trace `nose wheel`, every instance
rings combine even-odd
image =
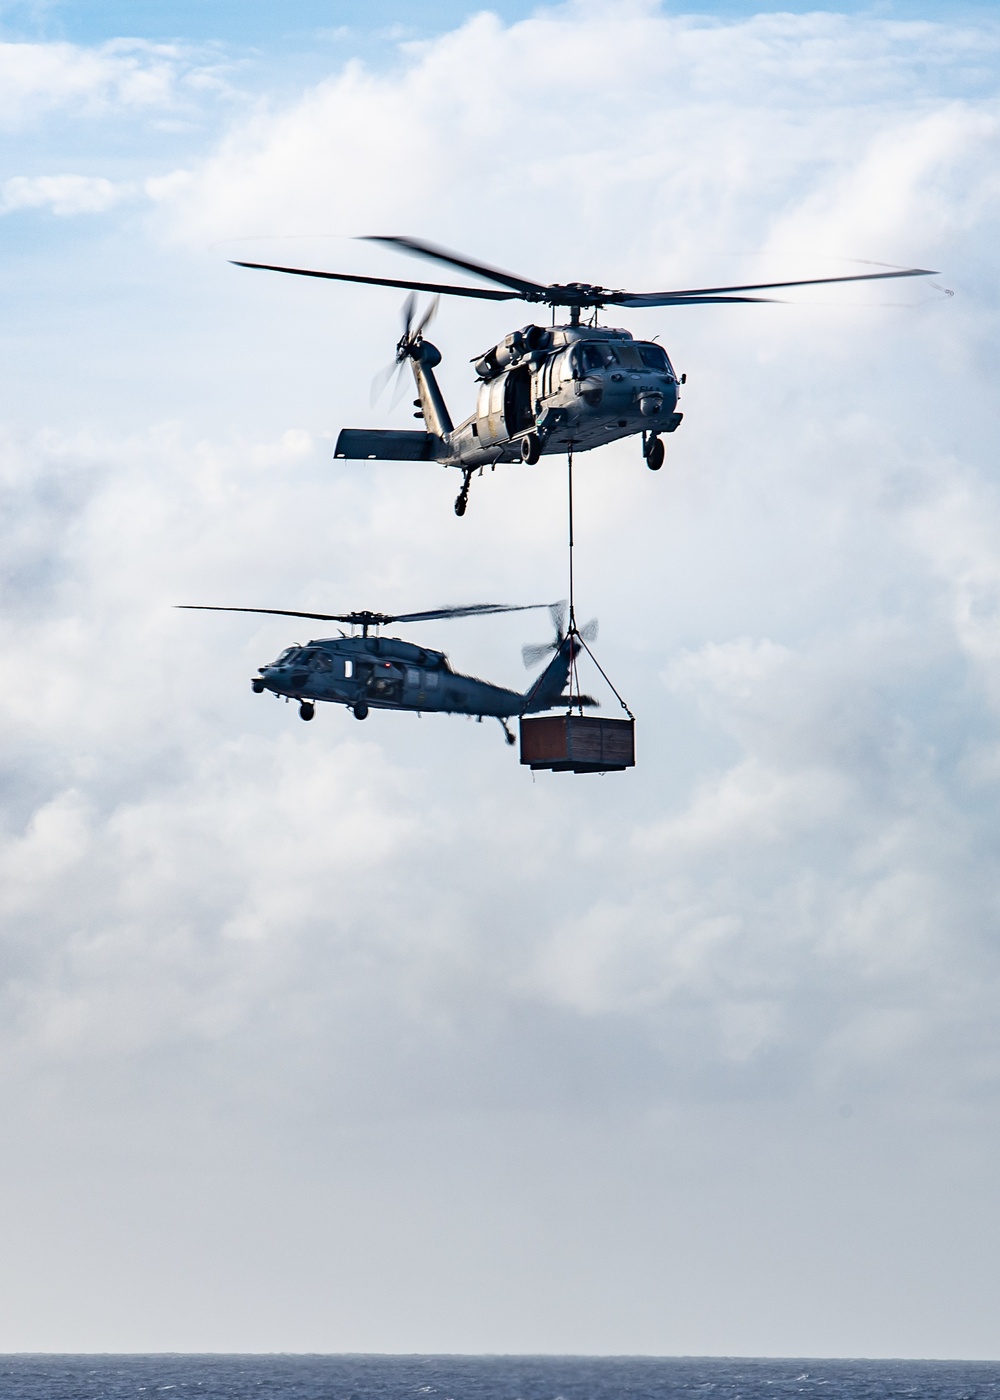
[[[656,472],[662,467],[665,456],[665,448],[662,439],[654,433],[647,434],[643,433],[643,454],[649,469]]]

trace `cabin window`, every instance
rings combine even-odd
[[[424,677],[424,687],[428,690],[437,688],[438,684],[438,677],[436,673],[432,672],[425,672]]]
[[[665,351],[658,345],[651,343],[639,343],[637,348],[643,365],[652,370],[663,373],[669,373],[671,369]]]
[[[489,414],[492,416],[502,413],[504,400],[505,376],[492,381],[490,388],[490,403]]]
[[[406,673],[406,685],[413,687],[418,687],[420,682],[420,671],[414,668],[407,668]]]
[[[354,669],[352,660],[345,659],[343,664],[344,668],[344,678],[348,679],[352,678]]]
[[[486,419],[489,415],[490,383],[484,383],[481,387],[479,394],[478,408],[477,412],[480,419]]]

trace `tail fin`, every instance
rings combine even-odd
[[[434,374],[434,367],[441,362],[441,354],[430,342],[420,339],[409,352],[412,370],[420,402],[420,410],[429,433],[439,438],[446,438],[453,430],[453,424],[442,393]]]
[[[549,664],[525,693],[523,713],[534,713],[554,708],[570,703],[570,697],[564,694],[573,659],[581,648],[573,635],[564,638]],[[598,702],[588,696],[572,696],[572,706],[596,707]]]

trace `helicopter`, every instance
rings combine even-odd
[[[365,720],[372,708],[416,712],[440,712],[498,719],[509,745],[517,741],[506,720],[571,704],[574,708],[598,706],[590,696],[563,695],[582,641],[591,641],[596,634],[596,619],[580,629],[566,627],[564,603],[530,605],[476,604],[392,615],[366,610],[329,614],[280,609],[179,604],[183,609],[263,614],[349,624],[353,633],[289,646],[271,663],[260,666],[250,683],[255,694],[267,692],[298,701],[301,720],[312,721],[317,700],[345,705],[358,720]],[[452,670],[444,653],[379,633],[381,628],[395,624],[533,610],[548,607],[556,630],[554,641],[521,648],[526,667],[536,664],[552,651],[550,662],[523,694]]]
[[[660,470],[666,454],[662,434],[675,432],[683,417],[676,404],[687,374],[677,375],[665,349],[655,341],[636,340],[628,330],[597,325],[598,311],[608,306],[631,308],[777,300],[756,293],[790,288],[936,275],[927,269],[903,268],[853,275],[634,294],[583,282],[545,285],[492,267],[424,241],[404,236],[372,235],[364,239],[471,273],[497,285],[487,288],[358,275],[235,260],[237,266],[330,280],[410,289],[393,363],[376,379],[372,395],[409,361],[417,391],[414,416],[425,421],[425,431],[342,429],[335,448],[335,458],[437,462],[461,470],[464,481],[453,506],[458,517],[466,513],[472,475],[502,462],[537,463],[541,455],[585,451],[622,438],[641,433],[643,459],[652,471]],[[423,334],[442,294],[497,301],[520,300],[552,307],[552,326],[530,324],[512,332],[472,361],[479,385],[475,411],[455,428],[434,373],[443,355]],[[415,292],[429,293],[435,298],[419,321],[415,320]],[[556,307],[569,308],[569,324],[555,325]]]

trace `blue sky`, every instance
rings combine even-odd
[[[440,0],[415,6],[395,0],[297,0],[294,5],[278,6],[262,3],[236,3],[232,0],[194,0],[166,5],[154,0],[123,0],[121,4],[82,3],[78,0],[26,0],[25,4],[7,1],[0,8],[0,17],[9,36],[67,40],[91,44],[126,35],[157,41],[218,42],[228,45],[265,47],[269,52],[312,48],[331,32],[347,26],[361,43],[369,33],[391,27],[413,35],[433,34],[454,27],[481,9],[489,9],[509,23],[529,16],[538,7],[517,0],[481,7],[458,0]],[[949,19],[988,16],[993,7],[952,0],[889,0],[885,3],[844,5],[808,3],[792,0],[779,9],[792,14],[819,11],[873,14],[896,19]],[[743,0],[703,6],[668,5],[667,12],[709,14],[728,18],[758,14],[763,8]]]
[[[544,12],[301,8],[275,32],[276,7],[7,8],[0,54],[0,554],[4,568],[0,876],[0,1108],[4,1121],[0,1350],[464,1350],[996,1356],[1000,1070],[995,834],[1000,820],[1000,489],[997,484],[999,28],[989,11],[677,13],[651,5],[578,4]],[[580,608],[601,618],[598,654],[639,717],[637,770],[597,780],[521,772],[494,725],[322,710],[311,726],[248,687],[250,674],[295,637],[283,622],[176,613],[179,602],[401,610],[486,598],[534,602],[564,593],[562,466],[484,476],[459,522],[447,471],[333,463],[340,427],[406,425],[407,407],[369,406],[369,381],[393,353],[401,296],[242,272],[226,260],[249,249],[391,275],[400,259],[352,239],[366,232],[412,232],[538,277],[649,287],[892,261],[941,270],[903,293],[802,297],[787,305],[635,313],[631,330],[660,337],[687,378],[683,422],[656,477],[627,442],[578,462]],[[507,307],[442,305],[433,332],[455,415],[471,404],[470,359],[511,328]],[[427,633],[463,670],[523,686],[519,649],[538,629],[508,616]]]

